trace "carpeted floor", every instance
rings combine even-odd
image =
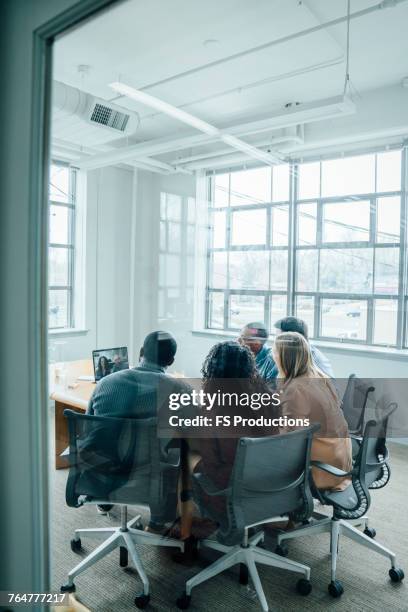
[[[397,612],[408,611],[408,584],[392,584],[388,577],[389,564],[388,560],[345,539],[341,539],[338,578],[342,580],[345,591],[341,599],[333,600],[327,593],[330,572],[328,535],[323,534],[292,541],[289,546],[289,557],[311,566],[313,590],[308,597],[299,596],[294,590],[297,579],[296,575],[266,567],[259,567],[260,575],[271,610],[282,612],[298,611]],[[377,540],[395,552],[400,566],[405,568],[408,581],[408,524],[407,517],[408,495],[408,446],[395,445],[391,446],[392,479],[386,488],[373,492],[373,503],[369,513],[372,525],[377,529]],[[52,471],[52,559],[53,587],[57,592],[62,583],[66,582],[67,571],[97,544],[83,541],[83,551],[78,555],[71,551],[69,543],[75,528],[105,526],[119,522],[116,511],[109,517],[98,516],[94,507],[71,509],[66,506],[64,497],[67,470]],[[121,612],[135,610],[134,595],[141,590],[141,582],[132,568],[122,569],[119,565],[119,554],[116,550],[76,579],[77,597],[94,612]],[[151,584],[151,600],[149,608],[152,612],[176,610],[175,599],[182,591],[186,580],[216,557],[208,551],[202,552],[200,559],[194,566],[186,567],[173,562],[165,549],[145,547],[141,549],[141,557]],[[245,612],[260,609],[252,588],[239,585],[236,567],[193,590],[191,609],[200,612]],[[266,544],[274,551],[274,540],[268,536]]]

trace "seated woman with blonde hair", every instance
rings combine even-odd
[[[332,465],[340,469],[349,472],[352,466],[352,449],[347,425],[340,406],[339,398],[331,380],[313,364],[309,344],[302,335],[296,332],[286,332],[276,336],[273,353],[279,372],[278,376],[281,380],[281,401],[282,415],[292,419],[309,419],[310,423],[319,423],[321,427],[313,439],[311,453],[311,459]],[[319,489],[331,489],[342,490],[346,488],[350,482],[348,478],[339,478],[312,466],[312,475],[315,486]],[[298,427],[288,426],[285,431],[295,429]]]

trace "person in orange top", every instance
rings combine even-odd
[[[340,406],[340,402],[332,381],[313,364],[312,357],[309,344],[302,335],[296,332],[285,332],[276,337],[273,351],[273,355],[279,371],[278,375],[281,380],[281,401],[282,415],[292,419],[309,419],[311,423],[319,423],[321,427],[313,439],[311,453],[311,459],[332,465],[347,472],[351,470],[352,464],[352,449],[347,424]],[[312,466],[312,475],[315,486],[319,489],[328,489],[343,490],[349,485],[350,479],[336,477]],[[282,433],[295,429],[299,426],[295,425],[281,430]]]

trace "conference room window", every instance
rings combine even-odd
[[[75,249],[74,242],[76,187],[76,174],[74,170],[65,165],[53,163],[50,169],[49,202],[49,245],[48,249],[49,257],[48,265],[49,285],[48,311],[49,315],[49,329],[65,329],[74,327],[74,265]]]
[[[273,168],[265,167],[215,175],[210,181],[211,199],[210,222],[210,239],[207,300],[207,327],[211,329],[238,330],[249,321],[262,321],[269,325],[278,317],[284,316],[287,312],[289,224],[290,169],[287,164]]]
[[[274,321],[286,314],[292,314],[306,320],[311,338],[402,348],[408,345],[407,297],[403,297],[406,282],[404,269],[407,256],[406,238],[400,232],[406,226],[402,172],[406,165],[406,153],[398,149],[331,159],[234,172],[210,176],[210,231],[207,292],[207,329],[236,330],[250,320],[262,320],[272,328]]]
[[[401,209],[402,187],[401,177],[402,159],[401,150],[388,151],[333,159],[298,165],[296,175],[298,199],[295,204],[296,242],[295,313],[302,318],[313,312],[314,335],[319,338],[378,345],[401,346],[403,331],[402,324],[398,335],[399,308],[404,309],[404,302],[398,299],[403,270],[401,254]],[[304,311],[306,297],[313,301],[313,310]]]

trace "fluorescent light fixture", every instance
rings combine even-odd
[[[339,95],[313,102],[307,102],[300,105],[291,107],[257,120],[256,122],[251,122],[228,129],[231,134],[239,133],[240,135],[245,134],[254,134],[272,130],[278,129],[325,120],[332,118],[344,116],[355,113],[356,109],[355,104],[346,96]]]
[[[119,82],[110,83],[110,87],[116,92],[165,114],[186,124],[210,136],[218,138],[233,148],[245,153],[250,157],[254,158],[267,164],[276,164],[282,161],[280,158],[258,149],[236,137],[228,134],[206,122],[178,108],[144,92]]]
[[[178,108],[144,92],[133,88],[125,84],[119,82],[115,82],[108,85],[118,93],[156,110],[172,117],[190,126],[211,136],[219,136],[219,130],[206,122]]]

